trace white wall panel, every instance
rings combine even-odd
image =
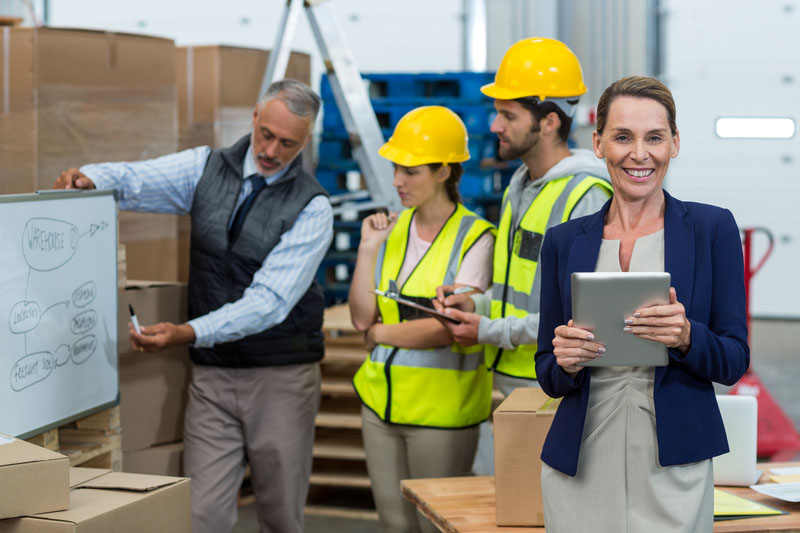
[[[678,125],[681,136],[681,153],[673,163],[667,179],[667,188],[679,198],[717,204],[731,209],[741,227],[763,226],[776,236],[776,251],[753,281],[751,306],[754,315],[768,317],[800,317],[800,222],[800,134],[788,139],[721,139],[715,133],[715,119],[722,117],[790,117],[800,126],[800,5],[796,0],[736,0],[705,2],[686,0],[669,0],[662,3],[665,29],[663,78],[673,91],[678,108]],[[758,256],[763,249],[761,241],[755,250]]]
[[[223,44],[269,48],[273,46],[279,20],[285,4],[284,0],[228,0],[224,3],[208,0],[139,0],[135,2],[110,2],[102,0],[51,0],[50,24],[55,26],[84,27],[158,35],[174,39],[178,45]],[[461,0],[406,0],[399,2],[360,0],[332,0],[340,26],[344,31],[358,67],[364,72],[387,71],[453,71],[462,69],[462,22],[463,8]],[[323,66],[307,21],[303,13],[294,42],[294,49],[313,54],[313,76],[316,80],[323,71]]]

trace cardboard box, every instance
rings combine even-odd
[[[270,51],[260,49],[225,46],[176,47],[177,65],[178,122],[179,126],[178,145],[181,150],[197,146],[207,145],[213,148],[228,147],[252,130],[252,116],[259,94]],[[191,224],[189,215],[180,217],[178,228],[179,233],[177,279],[188,282]],[[310,55],[298,52],[291,52],[285,78],[298,80],[310,85]],[[141,279],[162,279],[158,278],[143,277]]]
[[[176,47],[176,55],[179,131],[179,149],[205,145],[215,148],[229,146],[251,130],[253,112],[256,104],[270,51],[260,49],[224,46]],[[289,59],[285,79],[295,79],[310,85],[310,55],[292,51]]]
[[[560,400],[549,398],[540,388],[517,388],[507,397],[495,411],[493,416],[494,428],[496,499],[496,520],[498,526],[543,526],[544,522],[541,485],[541,450]]]
[[[147,159],[174,152],[177,147],[176,68],[173,40],[154,37],[101,31],[48,28],[1,28],[0,67],[5,72],[0,103],[0,194],[27,193],[50,188],[62,170],[90,163]],[[120,243],[129,243],[129,273],[140,279],[178,280],[177,243],[178,230],[175,216],[134,213],[120,213]]]
[[[69,505],[69,461],[67,457],[58,453],[0,433],[0,519],[21,516],[29,514],[67,509]]]
[[[187,319],[187,286],[179,283],[140,282],[129,280],[126,289],[119,300],[119,332],[120,403],[123,452],[143,449],[155,445],[180,441],[183,435],[183,424],[191,366],[187,346],[175,346],[157,353],[135,352],[131,349],[127,333],[129,320],[128,304],[133,306],[140,324],[145,325],[161,322],[184,323]]]
[[[182,462],[183,456],[183,442],[177,442],[170,444],[155,446],[141,450],[124,452],[123,457],[124,468],[125,472],[155,475],[180,476],[183,474]]]
[[[70,504],[68,510],[39,514],[0,521],[0,533],[16,533],[29,532],[44,533],[55,532],[106,533],[112,531],[120,533],[158,531],[191,532],[190,497],[190,480],[186,478],[121,473],[101,469],[73,468],[70,472],[70,484],[72,488],[69,496]]]

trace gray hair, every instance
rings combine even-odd
[[[292,113],[300,117],[311,117],[313,122],[316,118],[320,108],[321,102],[320,98],[309,86],[302,82],[290,79],[285,79],[271,83],[262,97],[259,102],[259,107],[273,99],[278,99],[284,102]]]

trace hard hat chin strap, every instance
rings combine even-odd
[[[550,97],[552,98],[539,99],[540,103],[551,102],[558,106],[562,111],[566,115],[570,118],[574,116],[580,97]]]

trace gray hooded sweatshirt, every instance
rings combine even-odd
[[[512,176],[508,189],[513,214],[512,227],[517,227],[521,218],[546,183],[550,181],[583,172],[592,176],[610,180],[604,162],[596,157],[592,151],[583,149],[571,150],[572,155],[558,162],[542,177],[534,181],[529,180],[528,167],[523,163]],[[491,287],[483,294],[477,294],[472,296],[478,314],[484,315],[480,320],[478,332],[478,343],[494,345],[507,350],[512,350],[523,344],[537,344],[539,321],[539,313],[533,313],[521,318],[512,316],[494,319],[488,318],[491,304]],[[578,202],[570,215],[570,219],[576,218],[594,213],[600,209],[609,198],[608,192],[598,187],[592,187]]]

